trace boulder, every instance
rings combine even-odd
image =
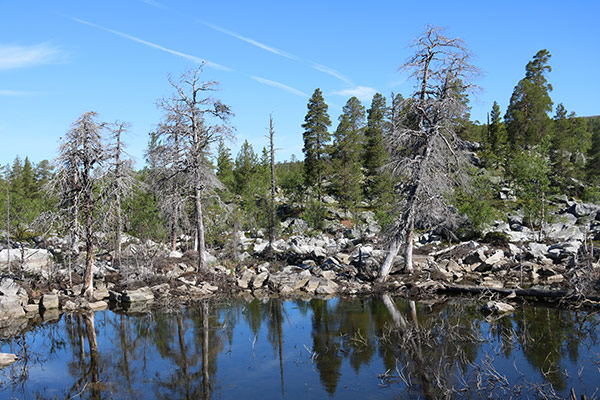
[[[248,289],[250,283],[254,277],[256,275],[254,271],[247,269],[243,272],[241,277],[237,279],[237,283],[240,288],[244,289]]]
[[[0,353],[0,368],[4,368],[12,364],[18,360],[18,356],[14,354],[10,353]]]
[[[40,308],[40,309],[45,310],[58,309],[59,307],[59,300],[58,295],[54,294],[43,294],[39,304]]]
[[[541,259],[545,258],[548,253],[548,246],[542,243],[537,243],[533,242],[529,244],[527,254],[531,257],[537,259]]]
[[[555,223],[550,226],[547,233],[547,238],[557,241],[573,241],[571,240],[584,241],[584,234],[579,227],[571,225],[559,223]]]
[[[485,254],[485,250],[487,250],[487,246],[484,246],[468,254],[463,260],[464,263],[469,265],[483,262],[488,258]]]
[[[132,290],[125,290],[122,292],[110,291],[110,300],[119,302],[124,303],[135,303],[150,302],[154,300],[154,296],[151,289],[148,287],[143,287],[138,289]]]
[[[600,205],[593,204],[589,203],[577,203],[569,207],[567,211],[568,213],[573,215],[578,218],[585,216],[588,216],[597,212],[600,211]]]
[[[24,271],[33,274],[47,276],[52,263],[51,255],[47,249],[33,249],[27,248],[25,249],[10,249],[10,259],[12,266],[16,263],[21,264]],[[9,249],[5,249],[0,252],[0,267],[6,266],[8,261]]]
[[[169,251],[168,257],[171,258],[180,258],[184,255],[180,251],[174,250],[170,252]]]
[[[255,276],[253,280],[252,281],[252,287],[253,289],[257,289],[263,287],[265,283],[269,276],[269,273],[265,271],[266,272],[262,272]]]

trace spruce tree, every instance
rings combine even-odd
[[[498,166],[499,162],[504,159],[506,150],[507,140],[507,136],[505,127],[502,121],[501,112],[498,103],[494,101],[490,115],[490,119],[488,129],[488,159],[491,165]]]
[[[585,120],[581,118],[576,117],[575,113],[568,113],[565,107],[561,103],[556,106],[556,112],[553,122],[553,133],[551,147],[550,157],[555,178],[564,186],[570,178],[582,179],[585,173],[585,155],[591,144],[591,135],[587,128]]]
[[[392,191],[389,173],[383,169],[388,157],[387,151],[384,146],[383,137],[386,128],[387,122],[386,118],[388,114],[385,97],[379,93],[376,93],[372,100],[371,106],[367,112],[367,125],[365,131],[365,150],[363,158],[364,171],[366,180],[365,189],[366,198],[373,204],[381,205],[390,201]],[[400,95],[394,100],[400,102],[403,100]]]
[[[231,153],[229,148],[225,144],[224,140],[220,140],[218,145],[217,152],[217,164],[216,175],[220,181],[229,191],[233,192],[235,187],[235,179],[233,170],[234,164],[231,157]]]
[[[552,101],[549,94],[552,90],[552,86],[547,82],[546,75],[552,70],[548,63],[551,56],[548,50],[544,49],[537,52],[531,61],[527,64],[525,77],[520,81],[514,90],[505,116],[505,120],[509,143],[513,149],[517,146],[524,148],[530,148],[538,145],[551,134],[551,121],[548,115],[552,110]]]
[[[320,201],[322,194],[322,186],[327,165],[327,145],[330,140],[330,135],[327,128],[331,125],[330,118],[327,111],[328,107],[324,100],[321,90],[317,88],[309,100],[307,107],[308,111],[305,117],[305,122],[301,125],[304,130],[303,136],[304,144],[303,150],[305,157],[304,163],[305,175],[305,182],[307,186],[315,188]]]
[[[591,145],[588,151],[587,156],[587,161],[585,170],[586,176],[587,181],[593,185],[600,185],[600,117],[595,117],[598,119],[589,124],[593,127],[592,128]]]
[[[356,97],[351,97],[344,107],[342,113],[339,118],[339,123],[334,135],[335,139],[331,151],[334,181],[333,186],[341,206],[347,211],[355,208],[360,201],[361,197],[361,189],[360,185],[361,175],[361,161],[360,157],[364,133],[365,109]]]

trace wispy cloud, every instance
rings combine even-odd
[[[376,90],[370,87],[361,86],[357,86],[352,88],[338,91],[335,91],[334,94],[345,96],[353,96],[357,97],[360,101],[366,102],[372,99],[372,98],[377,92]]]
[[[282,89],[288,92],[302,97],[307,98],[309,97],[308,94],[294,88],[278,82],[259,77],[255,76],[251,76],[250,78],[260,83],[261,83],[278,88]]]
[[[238,39],[246,42],[269,52],[291,59],[299,59],[295,56],[282,50],[269,46],[265,44],[239,34],[216,25],[205,22],[201,22],[206,26],[210,28]]]
[[[6,90],[0,89],[0,96],[15,97],[20,97],[34,95],[39,93],[31,91],[11,90]]]
[[[162,46],[139,38],[134,36],[130,35],[111,29],[86,21],[72,17],[71,19],[76,22],[90,26],[113,34],[127,39],[147,46],[158,50],[184,58],[200,64],[204,64],[208,67],[228,71],[232,71],[232,69],[189,54],[170,49]]]
[[[64,55],[60,49],[44,43],[31,46],[4,45],[0,45],[0,70],[4,70],[17,68],[28,67],[38,65],[60,62]]]
[[[233,37],[248,43],[272,53],[289,59],[300,61],[310,64],[312,68],[336,78],[351,86],[355,85],[350,80],[337,71],[321,64],[309,61],[304,61],[295,55],[257,41],[251,38],[246,37],[234,32],[213,24],[201,21],[201,23],[210,28]]]
[[[312,67],[317,70],[325,73],[337,78],[341,80],[349,85],[353,86],[354,84],[349,79],[344,76],[339,72],[333,69],[323,65],[316,63],[312,63]]]
[[[141,2],[156,8],[166,10],[167,8],[167,7],[160,3],[154,0],[138,0]]]

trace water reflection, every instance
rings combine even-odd
[[[32,324],[27,331],[2,341],[2,352],[14,352],[21,357],[17,363],[0,371],[0,397],[33,398],[119,398],[200,399],[241,397],[246,398],[364,398],[541,397],[567,397],[571,392],[594,396],[599,375],[598,316],[595,312],[565,310],[529,305],[519,306],[514,314],[500,318],[482,316],[477,302],[454,299],[445,302],[425,304],[384,295],[378,298],[341,300],[230,299],[205,301],[183,310],[126,314],[109,311],[64,315],[54,321]]]

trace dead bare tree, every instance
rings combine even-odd
[[[175,92],[173,97],[159,101],[159,107],[165,111],[165,120],[170,121],[176,121],[178,138],[180,147],[176,148],[172,145],[174,140],[173,131],[157,132],[162,138],[163,149],[172,173],[170,178],[174,179],[179,175],[183,175],[192,183],[195,214],[195,229],[198,239],[198,270],[206,270],[205,253],[205,246],[202,201],[212,189],[220,185],[208,161],[208,154],[211,144],[221,138],[233,134],[228,121],[232,114],[228,106],[224,104],[219,100],[208,95],[217,89],[218,83],[214,81],[204,82],[200,81],[201,66],[182,75],[177,82],[168,79]]]
[[[275,154],[274,141],[274,127],[272,113],[269,117],[269,138],[270,148],[269,152],[270,158],[270,172],[271,176],[270,189],[269,218],[269,229],[268,234],[269,240],[268,253],[271,257],[273,253],[273,249],[272,247],[274,239],[275,233],[275,195],[276,191],[275,172],[275,165],[274,158]]]
[[[413,273],[413,236],[416,223],[433,226],[445,221],[454,216],[447,203],[447,196],[465,175],[460,173],[462,160],[461,151],[463,144],[455,131],[457,120],[466,111],[466,104],[462,96],[475,87],[469,82],[478,71],[470,62],[470,53],[462,40],[445,37],[441,28],[428,26],[423,35],[415,40],[412,46],[417,52],[400,68],[411,72],[411,77],[417,81],[416,89],[412,96],[399,103],[400,112],[395,112],[394,124],[385,138],[390,154],[390,170],[400,183],[404,197],[398,204],[400,217],[388,232],[390,239],[388,255],[380,268],[377,280],[381,282],[386,279],[403,242],[405,247],[404,262],[405,272]]]
[[[122,200],[131,194],[137,183],[132,165],[132,161],[125,151],[125,146],[122,140],[122,136],[127,130],[130,124],[123,122],[116,122],[111,128],[111,142],[106,152],[107,166],[105,195],[107,202],[107,217],[105,220],[108,224],[108,228],[114,231],[114,259],[118,265],[121,265],[121,234],[123,230],[123,223]]]
[[[54,160],[56,173],[50,185],[58,196],[60,210],[67,215],[71,214],[70,234],[72,243],[75,243],[78,236],[78,218],[80,208],[83,214],[85,233],[86,261],[82,290],[82,294],[91,299],[93,293],[94,235],[94,214],[100,195],[95,189],[96,184],[102,176],[102,169],[105,159],[105,153],[102,141],[102,135],[106,124],[96,122],[94,118],[98,115],[94,112],[85,112],[72,124],[71,128],[61,140],[58,157]]]

